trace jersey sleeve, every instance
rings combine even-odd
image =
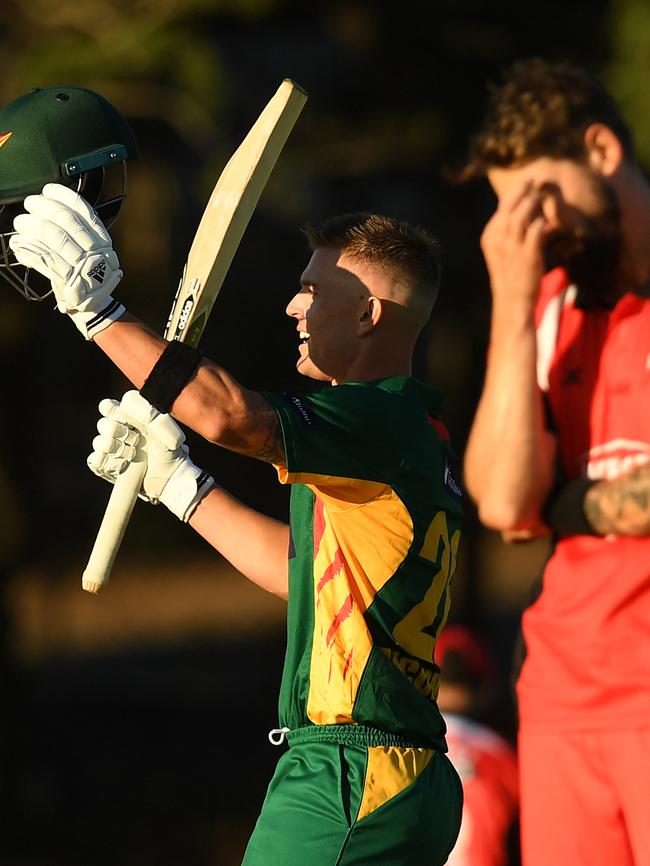
[[[286,459],[285,465],[276,466],[281,483],[303,483],[352,503],[362,503],[375,496],[389,484],[398,457],[395,440],[396,426],[400,423],[391,397],[371,389],[346,385],[325,388],[307,396],[290,393],[263,393],[278,414],[283,435]]]

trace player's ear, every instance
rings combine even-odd
[[[584,134],[585,149],[589,166],[595,172],[604,177],[610,177],[619,169],[624,157],[623,147],[619,138],[607,125],[600,123],[594,123],[587,128]]]
[[[359,326],[359,334],[363,336],[370,333],[379,322],[381,318],[383,310],[381,300],[374,296],[368,296],[367,305],[360,319]]]

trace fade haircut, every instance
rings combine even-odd
[[[472,140],[467,163],[459,174],[460,181],[482,176],[491,168],[521,165],[540,157],[563,158],[582,161],[586,158],[584,132],[592,123],[603,123],[618,137],[628,161],[635,161],[634,145],[631,132],[614,100],[600,83],[582,69],[565,62],[553,63],[539,58],[517,61],[505,71],[501,85],[489,88],[487,110],[481,127]]]
[[[305,226],[303,230],[312,251],[324,247],[338,249],[351,259],[373,265],[386,271],[395,279],[410,289],[425,308],[430,312],[438,295],[441,267],[441,249],[439,241],[424,229],[396,219],[376,214],[361,212],[332,217],[318,223]]]

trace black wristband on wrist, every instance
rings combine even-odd
[[[169,343],[152,369],[140,390],[141,395],[146,399],[161,413],[168,413],[175,399],[195,373],[203,356],[199,349],[174,340]]]
[[[569,483],[549,498],[544,509],[543,518],[547,525],[557,533],[561,535],[599,535],[588,522],[584,509],[584,501],[587,491],[595,482],[590,479],[577,479]]]

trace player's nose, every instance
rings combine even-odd
[[[291,317],[300,318],[304,316],[305,308],[304,304],[302,303],[303,293],[298,292],[290,300],[286,308],[286,314]]]

